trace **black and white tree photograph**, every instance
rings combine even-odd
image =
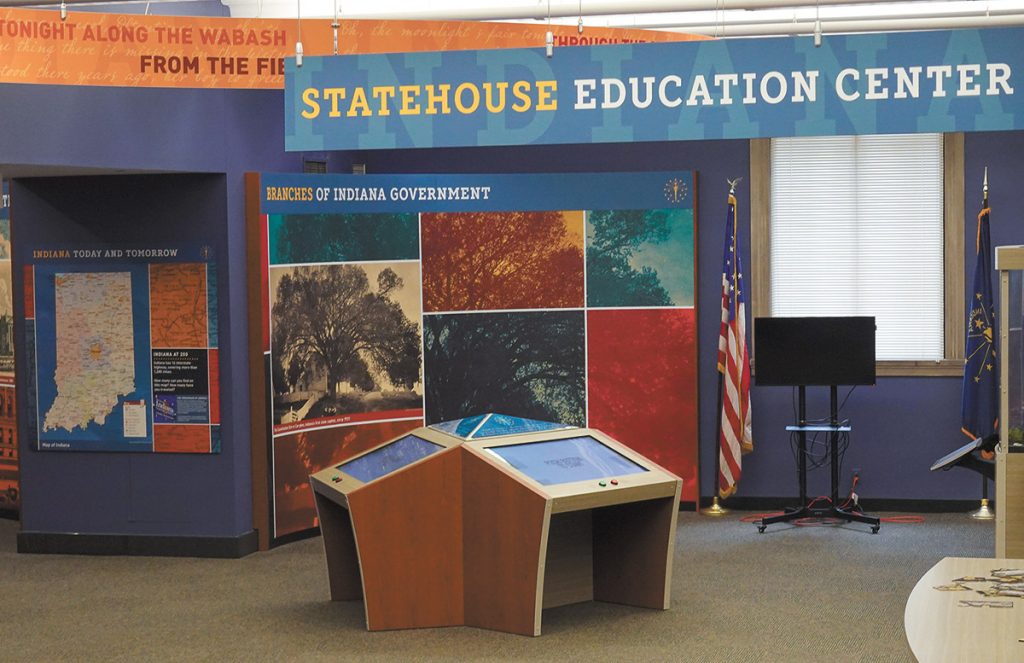
[[[422,392],[419,263],[397,262],[313,265],[271,269],[271,344],[275,426],[306,420],[373,412],[386,419],[388,413],[422,408]]]

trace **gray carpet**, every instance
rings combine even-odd
[[[919,577],[944,556],[991,557],[994,553],[994,525],[957,514],[928,514],[923,524],[884,524],[876,536],[864,525],[813,527],[774,524],[763,534],[734,514],[719,520],[683,512],[678,532],[671,610],[663,612],[597,603],[560,607],[543,613],[543,636],[530,638],[463,627],[367,633],[360,602],[330,603],[325,585],[326,575],[320,538],[305,540],[239,560],[21,555],[15,553],[16,522],[0,520],[0,661],[437,661],[460,660],[584,661],[859,662],[914,661],[902,631],[905,600]]]

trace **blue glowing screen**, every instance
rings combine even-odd
[[[543,485],[551,485],[647,472],[647,468],[643,467],[589,436],[577,437],[488,448],[487,451],[503,460],[532,479]]]
[[[427,441],[413,435],[407,435],[398,440],[335,467],[364,483],[372,481],[443,449],[443,446]]]

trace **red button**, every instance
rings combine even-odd
[[[613,479],[609,482],[613,485],[618,485],[619,482],[615,479]]]

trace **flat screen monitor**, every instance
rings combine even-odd
[[[646,472],[649,470],[590,436],[567,438],[503,446],[487,447],[487,451],[542,485],[552,485]]]
[[[413,435],[407,435],[399,439],[340,465],[336,466],[337,469],[365,483],[372,481],[443,449],[443,446],[422,439]]]
[[[786,317],[756,318],[754,330],[754,370],[755,384],[763,386],[842,385],[875,385],[875,317],[852,317]]]

